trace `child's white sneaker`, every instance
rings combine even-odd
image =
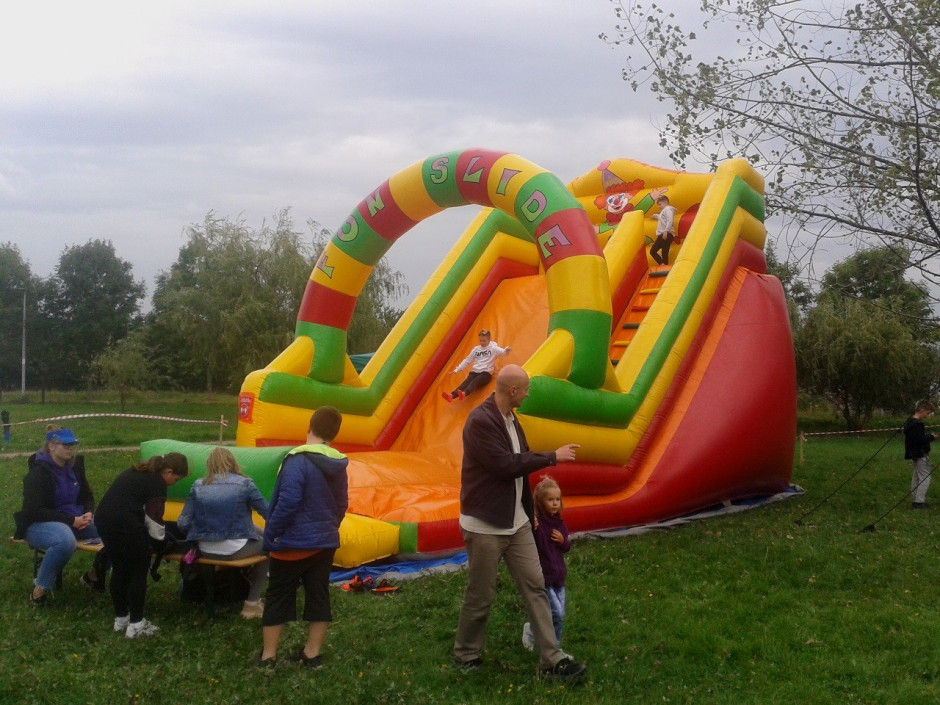
[[[129,624],[129,616],[125,616],[123,617],[115,617],[113,627],[114,632],[126,631]]]
[[[531,628],[530,623],[526,622],[524,625],[522,635],[522,643],[525,648],[530,651],[534,651],[535,640]]]
[[[139,622],[128,624],[126,630],[126,637],[131,639],[143,636],[152,636],[159,631],[159,627],[158,627],[144,618]]]

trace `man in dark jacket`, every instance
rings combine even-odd
[[[931,442],[935,439],[935,435],[926,433],[924,420],[934,412],[933,406],[928,402],[921,402],[917,407],[913,416],[907,419],[904,425],[905,445],[905,459],[913,460],[913,468],[911,485],[912,501],[911,509],[927,509],[926,497],[931,481],[931,466],[929,456]]]
[[[340,544],[339,529],[348,505],[347,458],[330,446],[341,426],[342,416],[336,408],[323,406],[311,416],[306,444],[291,451],[283,461],[273,491],[264,533],[264,549],[269,555],[269,585],[262,618],[263,649],[257,661],[261,667],[274,666],[284,623],[296,620],[296,598],[298,586],[303,583],[305,596],[303,618],[308,623],[308,636],[304,647],[291,659],[311,668],[319,668],[322,664],[320,653],[332,615],[329,594],[329,577],[334,554]]]
[[[487,619],[495,592],[499,561],[505,561],[525,605],[538,648],[542,675],[568,680],[579,678],[585,671],[584,664],[574,662],[560,649],[554,633],[551,613],[531,525],[533,502],[527,479],[528,475],[544,467],[574,460],[577,444],[567,444],[552,452],[533,452],[529,450],[523,430],[513,411],[521,405],[530,390],[528,374],[518,365],[507,365],[498,373],[495,392],[468,416],[463,432],[464,451],[461,471],[460,524],[468,556],[468,581],[461,609],[453,652],[455,665],[468,671],[481,666]]]

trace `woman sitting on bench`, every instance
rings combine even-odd
[[[176,524],[189,541],[198,541],[200,554],[206,558],[218,560],[235,560],[262,554],[262,531],[252,523],[252,508],[266,520],[268,515],[268,503],[251,478],[243,475],[233,454],[227,448],[219,447],[212,451],[207,460],[205,477],[195,480]],[[260,600],[265,585],[269,562],[265,560],[252,566],[249,575],[250,588],[240,616],[247,619],[260,618],[264,608]]]
[[[28,472],[23,481],[23,502],[21,511],[14,514],[16,526],[14,539],[23,539],[35,550],[45,552],[28,598],[36,606],[46,604],[47,597],[61,572],[77,549],[77,540],[98,541],[99,535],[93,522],[94,498],[85,474],[84,456],[74,454],[79,441],[71,429],[49,425],[43,448],[28,459]],[[103,591],[107,566],[103,553],[99,552],[91,570],[81,576],[81,583]]]

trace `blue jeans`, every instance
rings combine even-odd
[[[97,539],[99,536],[94,524],[89,524],[84,530],[77,530],[60,522],[35,522],[26,529],[25,536],[28,545],[45,552],[36,577],[34,584],[47,591],[52,589],[58,576],[77,549],[77,540]]]
[[[566,594],[564,586],[558,587],[554,587],[546,586],[546,591],[551,609],[553,623],[556,639],[560,645],[562,638],[563,626],[566,608]]]

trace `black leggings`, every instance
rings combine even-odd
[[[110,584],[110,592],[116,617],[129,616],[131,623],[142,621],[146,595],[148,574],[150,562],[150,542],[147,534],[106,533],[99,530],[111,561],[112,573]]]

